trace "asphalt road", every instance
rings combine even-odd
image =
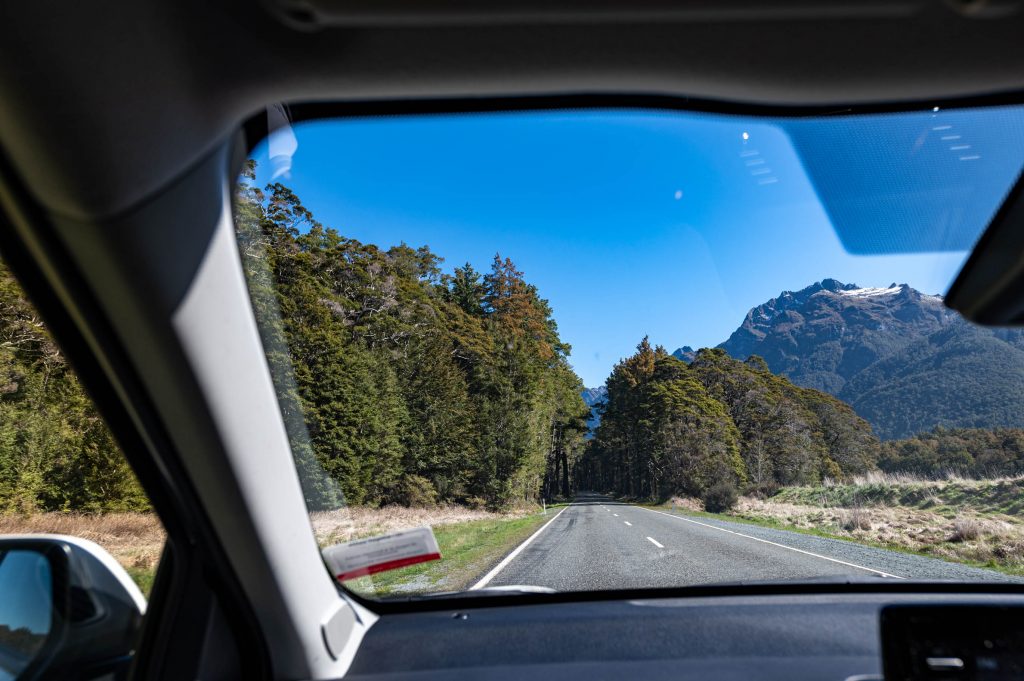
[[[840,577],[878,577],[923,580],[979,580],[1024,581],[998,572],[831,539],[732,522],[661,512],[618,502],[599,495],[581,494],[526,545],[496,567],[476,587],[526,585],[549,587],[561,591],[670,587],[703,584]]]

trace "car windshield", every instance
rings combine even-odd
[[[254,148],[236,187],[235,214],[240,253],[310,514],[328,568],[347,589],[378,599],[468,592],[501,593],[669,587],[785,580],[1023,580],[1024,575],[1024,331],[973,325],[944,305],[944,294],[1018,177],[1024,162],[1024,107],[928,108],[916,111],[811,117],[742,116],[653,109],[558,110],[316,119],[287,125],[279,107],[270,117],[272,133]]]

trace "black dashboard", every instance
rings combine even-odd
[[[383,615],[366,635],[347,678],[380,681],[451,679],[661,679],[688,680],[733,679],[866,681],[883,678],[883,648],[886,655],[885,670],[909,679],[1015,678],[1018,630],[1024,631],[1024,597],[1018,595],[907,593],[755,595],[618,600],[481,607]],[[980,645],[990,653],[977,666],[972,656]],[[883,619],[887,641],[883,647]]]

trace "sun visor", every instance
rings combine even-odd
[[[856,255],[970,251],[990,221],[1024,166],[1024,107],[1000,107],[950,110],[930,109],[920,112],[792,119],[783,123],[825,210],[845,249]]]

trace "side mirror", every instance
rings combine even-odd
[[[124,678],[131,660],[145,607],[145,598],[127,573],[104,549],[92,542],[74,537],[54,535],[0,535],[0,680]]]

